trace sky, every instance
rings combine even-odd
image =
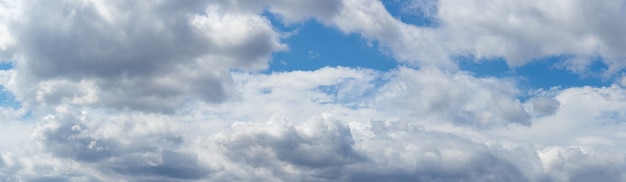
[[[0,0],[0,181],[547,181],[626,181],[626,4],[623,0],[310,0],[188,0],[137,1],[115,0]]]

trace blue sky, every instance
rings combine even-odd
[[[306,21],[293,24],[285,24],[281,22],[280,18],[268,13],[263,14],[280,31],[294,34],[283,40],[290,45],[288,51],[279,52],[274,55],[269,68],[266,72],[302,70],[313,70],[328,66],[339,66],[368,68],[383,71],[387,71],[402,65],[395,61],[388,51],[375,40],[368,40],[355,33],[349,34],[343,33],[329,26],[313,20]],[[593,62],[587,73],[575,73],[557,65],[562,62],[575,56],[549,55],[538,58],[531,64],[510,67],[503,58],[477,58],[471,55],[451,55],[458,63],[461,70],[472,72],[478,76],[493,77],[510,77],[520,80],[520,86],[530,89],[547,89],[554,87],[594,86],[598,87],[611,85],[614,78],[604,78],[600,75],[608,66],[602,62],[602,58],[594,58],[598,61]],[[422,9],[411,8],[408,1],[389,0],[383,2],[386,9],[391,15],[405,23],[427,28],[437,28],[437,20]],[[422,7],[433,9],[431,14],[436,12],[436,7]],[[423,0],[419,2],[432,2]]]
[[[626,181],[626,43],[625,0],[586,1],[582,0],[352,0],[160,1],[88,0],[82,1],[0,0],[0,169],[0,181],[577,181]]]
[[[390,56],[381,51],[376,41],[371,41],[365,40],[357,34],[345,34],[335,29],[330,28],[315,21],[307,21],[299,24],[289,25],[284,25],[269,13],[267,16],[280,31],[293,33],[294,34],[285,39],[285,43],[290,44],[289,51],[275,53],[270,64],[268,72],[277,71],[313,70],[328,66],[335,66],[358,67],[374,69],[384,71],[397,67],[399,65]],[[332,44],[327,43],[332,42]]]
[[[15,108],[19,107],[19,102],[16,101],[14,97],[15,97],[12,93],[4,88],[4,86],[0,87],[0,106],[6,107],[10,107]],[[9,70],[13,68],[12,64],[10,62],[6,62],[1,64],[0,65],[0,70]]]
[[[293,34],[283,40],[289,45],[289,50],[275,53],[268,69],[264,73],[300,70],[313,70],[329,66],[338,66],[367,68],[382,71],[388,71],[404,64],[396,62],[386,49],[380,46],[376,40],[368,40],[357,34],[345,34],[331,27],[323,25],[319,22],[311,20],[295,24],[282,24],[280,19],[267,12],[265,15],[279,31]],[[589,73],[575,73],[557,65],[561,62],[573,56],[567,56],[551,55],[536,59],[533,63],[521,66],[512,67],[508,65],[503,58],[482,58],[478,59],[473,56],[451,55],[458,64],[461,70],[470,72],[481,77],[508,77],[518,80],[519,86],[528,89],[549,89],[553,87],[562,87],[593,86],[597,87],[610,86],[615,78],[603,78],[600,73],[607,68],[600,58],[590,66]],[[406,23],[412,24],[422,27],[437,27],[435,19],[421,15],[401,13],[402,2],[385,1],[385,6],[390,14]]]

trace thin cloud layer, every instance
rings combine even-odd
[[[407,8],[400,12],[410,17],[413,10],[438,22],[430,27],[407,23],[391,15],[382,2],[373,0],[231,1],[168,1],[140,2],[87,0],[83,1],[0,1],[0,56],[14,67],[0,71],[0,83],[13,94],[20,107],[0,107],[0,131],[12,137],[0,138],[0,181],[590,181],[624,181],[626,177],[625,145],[626,89],[620,80],[607,87],[581,87],[526,90],[513,78],[482,77],[459,69],[453,57],[470,55],[480,58],[504,57],[510,66],[520,66],[546,56],[572,56],[558,65],[575,72],[584,72],[597,56],[608,66],[607,74],[617,74],[623,68],[624,44],[623,1],[612,1],[596,4],[580,1],[497,1],[402,1]],[[274,53],[290,49],[282,40],[288,36],[262,14],[271,13],[282,23],[291,25],[315,21],[348,34],[360,34],[364,39],[380,43],[382,51],[408,65],[385,71],[345,67],[326,67],[317,70],[257,73],[267,69]]]

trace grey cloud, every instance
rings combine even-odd
[[[312,19],[316,19],[323,22],[328,22],[342,11],[345,1],[339,0],[220,0],[219,2],[223,5],[238,11],[259,12],[267,10],[276,15],[285,23],[296,23]]]
[[[299,170],[307,171],[311,170],[314,176],[334,176],[339,174],[331,174],[336,170],[344,166],[366,160],[353,147],[354,142],[349,128],[338,123],[324,119],[323,118],[313,119],[305,124],[294,127],[287,125],[283,126],[275,124],[267,124],[268,129],[258,128],[247,128],[255,125],[235,127],[233,132],[227,140],[221,141],[222,145],[228,146],[225,154],[234,162],[241,163],[241,165],[264,168],[270,168],[270,170],[278,170],[278,173],[285,173],[280,162],[284,162],[293,165]]]
[[[40,141],[45,150],[55,156],[74,161],[107,175],[135,180],[158,180],[169,179],[174,180],[206,178],[210,173],[210,169],[199,164],[195,154],[191,153],[181,152],[187,144],[183,138],[172,133],[162,132],[143,134],[137,136],[115,133],[115,137],[104,137],[101,132],[112,125],[95,125],[91,122],[80,121],[75,118],[67,117],[58,122],[43,126],[39,131],[43,136]],[[127,133],[134,128],[143,126],[131,122],[123,124]],[[93,178],[99,174],[93,174]]]
[[[528,181],[528,177],[516,162],[500,155],[496,147],[474,142],[465,137],[450,133],[425,130],[421,127],[412,127],[401,121],[380,121],[372,123],[371,131],[378,131],[376,137],[364,139],[362,145],[371,146],[371,148],[365,149],[371,158],[375,160],[376,165],[372,167],[366,167],[350,175],[353,181],[376,181],[388,179],[392,181],[461,181],[465,180],[474,181]],[[403,141],[395,143],[386,143],[389,141]],[[381,128],[386,132],[380,133]],[[391,148],[395,150],[385,150]]]
[[[147,165],[145,157],[140,155],[131,155],[122,157],[120,161],[124,161],[124,163],[114,164],[110,164],[106,166],[117,173],[123,175],[133,176],[140,180],[152,181],[157,180],[163,180],[165,178],[184,180],[197,179],[202,179],[207,177],[211,174],[209,170],[198,164],[198,160],[192,155],[170,151],[163,151],[160,155],[160,160],[162,160],[160,164],[152,165]]]
[[[555,100],[555,99],[543,97],[538,97],[540,98],[534,98],[529,101],[528,101],[532,107],[532,111],[537,113],[540,115],[550,115],[555,114],[560,105],[559,101]]]
[[[88,128],[85,128],[77,123],[66,123],[53,130],[48,130],[44,131],[45,140],[43,142],[47,149],[56,155],[62,157],[70,158],[76,160],[86,162],[96,162],[100,160],[112,157],[118,153],[120,149],[120,144],[110,139],[99,139],[87,136],[84,136],[84,132],[88,132]]]
[[[290,22],[306,20],[308,18],[315,18],[323,22],[327,22],[333,18],[333,17],[338,15],[344,6],[345,1],[329,0],[307,0],[297,1],[281,0],[277,0],[271,7],[271,11],[280,14],[286,21]]]
[[[139,181],[355,181],[568,181],[594,178],[609,181],[622,181],[624,177],[624,155],[619,152],[583,146],[575,147],[529,143],[521,139],[508,140],[508,128],[531,130],[545,122],[537,122],[525,127],[509,126],[517,117],[518,109],[522,104],[514,99],[517,91],[505,81],[492,78],[477,78],[467,73],[448,73],[437,70],[403,68],[386,74],[367,70],[344,68],[327,68],[317,71],[270,74],[258,77],[249,73],[235,74],[236,82],[241,84],[242,100],[218,105],[198,105],[188,113],[171,115],[142,113],[138,111],[113,111],[101,108],[70,107],[42,119],[32,135],[33,146],[25,148],[28,152],[0,152],[3,162],[0,168],[0,178],[17,180],[56,179],[70,181],[109,181],[116,180]],[[586,90],[577,95],[566,89],[557,98],[570,108],[588,102],[587,98],[613,98],[612,103],[596,102],[598,109],[607,105],[612,106],[599,112],[619,109],[621,87],[600,90],[595,94]],[[304,95],[328,94],[338,99],[325,103],[318,103],[296,94],[300,102],[281,103],[286,112],[308,115],[310,119],[296,120],[277,114],[265,119],[266,112],[274,112],[275,94],[286,100],[292,99],[279,93],[298,93]],[[373,92],[357,104],[343,102],[340,95],[362,94]],[[264,111],[253,107],[254,114],[250,118],[237,116],[250,114],[243,105],[270,108]],[[450,102],[439,106],[447,109],[432,108],[427,102]],[[561,120],[571,125],[577,122],[565,119],[542,117],[542,119]],[[334,85],[330,92],[319,87],[325,85]],[[372,87],[371,80],[383,81]],[[558,109],[555,117],[567,110]],[[355,82],[352,78],[359,78],[364,81]],[[581,100],[572,101],[569,97]]]
[[[306,6],[290,1],[255,2],[239,1],[161,1],[157,3],[110,1],[103,5],[93,4],[101,1],[76,2],[20,1],[24,12],[11,22],[10,32],[21,41],[7,51],[15,51],[16,73],[7,86],[24,102],[50,104],[49,115],[35,113],[31,117],[38,122],[31,141],[25,147],[9,151],[0,151],[0,179],[10,181],[308,181],[567,181],[594,179],[623,182],[625,161],[622,153],[582,147],[543,146],[526,143],[519,144],[493,132],[515,123],[532,128],[531,119],[516,96],[518,90],[511,82],[495,78],[478,78],[468,73],[443,71],[436,68],[402,68],[386,73],[346,68],[327,68],[311,72],[280,73],[261,76],[243,73],[242,80],[233,80],[228,69],[263,69],[272,53],[283,48],[269,22],[256,14],[270,4],[269,10],[297,21],[313,17],[348,32],[364,33],[365,37],[383,39],[404,58],[414,59],[415,53],[426,54],[439,48],[422,39],[439,40],[432,32],[412,32],[413,27],[400,24],[385,14],[378,1],[302,1]],[[205,102],[220,102],[234,91],[243,92],[241,100],[220,105],[192,104],[187,113],[175,113],[176,109],[190,100],[201,99]],[[512,41],[509,52],[481,52],[487,55],[520,56],[515,54],[534,50],[516,46],[537,43]],[[552,100],[536,100],[532,111],[546,114],[559,111]],[[299,119],[281,118],[265,119],[266,113],[279,111]],[[245,29],[235,25],[222,30],[211,25],[239,22]],[[461,42],[476,43],[462,36],[451,38],[450,44]],[[472,49],[474,45],[461,45],[443,51]],[[318,103],[313,98],[327,98],[330,102]],[[251,9],[236,9],[247,2]],[[480,30],[470,30],[471,35],[482,35]],[[322,86],[332,86],[330,93],[325,93]],[[299,120],[303,116],[315,115],[310,120]],[[352,15],[364,15],[363,19],[355,19]],[[426,44],[434,49],[418,49]],[[606,103],[596,108],[607,110]],[[173,113],[169,115],[142,111]],[[234,84],[245,89],[234,90]]]
[[[623,168],[624,156],[622,155],[608,154],[602,151],[577,147],[565,147],[561,148],[557,147],[555,148],[548,148],[541,153],[544,158],[548,173],[556,181],[587,181],[591,180],[610,181],[623,181],[625,177]]]
[[[138,11],[128,11],[125,17],[115,17],[121,15],[104,15],[99,13],[114,13],[112,12],[99,12],[98,8],[110,8],[114,11],[125,11],[150,5],[137,2],[124,4],[108,4],[98,5],[88,2],[84,4],[41,1],[41,2],[24,3],[24,10],[32,10],[38,12],[28,15],[24,15],[15,23],[17,28],[16,35],[28,61],[19,61],[18,66],[27,68],[38,77],[63,77],[80,79],[89,76],[102,77],[126,75],[130,76],[147,74],[149,75],[172,62],[179,60],[191,59],[205,52],[209,45],[201,39],[193,39],[198,36],[188,24],[184,16],[164,16],[156,13],[148,14]],[[117,9],[123,6],[129,9]],[[47,19],[52,21],[40,22]]]
[[[488,138],[488,134],[472,133],[475,129],[462,127],[457,131],[438,131],[419,119],[385,120],[370,121],[355,119],[341,119],[341,115],[333,116],[328,113],[316,114],[307,121],[292,121],[283,117],[274,117],[265,122],[240,122],[227,129],[213,129],[214,125],[206,125],[202,122],[185,122],[166,115],[155,115],[120,113],[104,117],[98,111],[91,111],[92,114],[69,116],[59,115],[50,121],[43,121],[33,133],[34,139],[43,149],[32,148],[37,160],[29,162],[28,154],[6,155],[1,152],[3,159],[8,157],[12,164],[5,162],[0,168],[0,176],[6,179],[56,179],[66,181],[109,181],[114,180],[143,181],[186,181],[190,180],[211,181],[238,181],[261,180],[288,181],[494,181],[566,181],[595,178],[610,181],[622,181],[624,159],[622,154],[579,147],[570,148],[557,146],[545,148]],[[363,110],[355,114],[366,114],[372,110]]]
[[[31,100],[38,83],[50,81],[68,81],[72,82],[91,81],[99,91],[97,104],[120,109],[125,109],[172,113],[191,99],[199,99],[205,102],[221,102],[230,97],[232,86],[229,69],[257,70],[265,68],[273,52],[284,49],[284,45],[280,44],[278,33],[274,32],[268,21],[253,13],[237,12],[214,12],[223,10],[219,4],[212,4],[207,1],[195,1],[189,4],[176,1],[153,2],[97,1],[66,2],[34,1],[19,2],[19,11],[11,21],[5,22],[13,38],[19,41],[12,47],[17,75],[8,87],[15,93],[20,101],[29,105],[38,105],[37,101]],[[49,97],[50,105],[63,98],[72,98],[73,92],[54,92],[55,97]],[[52,88],[59,91],[64,88]]]
[[[297,179],[307,181],[457,181],[461,180],[486,181],[529,181],[524,173],[514,164],[491,153],[490,149],[483,145],[477,144],[457,136],[450,134],[397,128],[389,128],[389,136],[385,137],[379,136],[372,138],[360,138],[355,142],[349,128],[328,126],[333,122],[321,120],[313,120],[293,127],[278,124],[270,123],[257,127],[253,124],[247,125],[240,125],[234,128],[221,143],[227,147],[225,154],[234,162],[247,167],[258,168],[266,168],[276,174],[278,179],[289,180]],[[284,165],[280,165],[281,161],[295,166],[298,173],[288,173]],[[314,139],[307,135],[307,130],[314,130]],[[400,156],[411,156],[403,159],[396,159]],[[410,150],[406,145],[416,147]]]

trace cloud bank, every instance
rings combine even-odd
[[[81,1],[2,0],[0,4],[0,56],[13,67],[1,72],[1,84],[14,95],[19,107],[1,107],[0,131],[7,137],[0,137],[0,180],[5,181],[590,181],[623,181],[626,177],[625,149],[626,89],[622,79],[607,87],[579,87],[530,90],[520,87],[516,78],[481,77],[459,69],[455,57],[502,58],[511,66],[522,66],[547,56],[566,56],[557,66],[577,73],[593,72],[589,66],[599,61],[607,67],[602,74],[618,77],[624,67],[626,22],[620,20],[625,12],[623,2],[607,0],[600,3],[581,1],[434,1],[412,0],[397,2],[406,5],[404,16],[426,16],[437,23],[429,27],[408,23],[392,15],[381,1],[370,0],[316,1],[165,1],[143,2],[85,0]],[[379,42],[382,50],[404,64],[390,71],[343,67],[328,67],[316,70],[263,73],[275,53],[290,50],[283,41],[288,35],[265,17],[267,13],[277,16],[282,24],[297,24],[316,21],[347,34],[359,34],[366,40]]]

